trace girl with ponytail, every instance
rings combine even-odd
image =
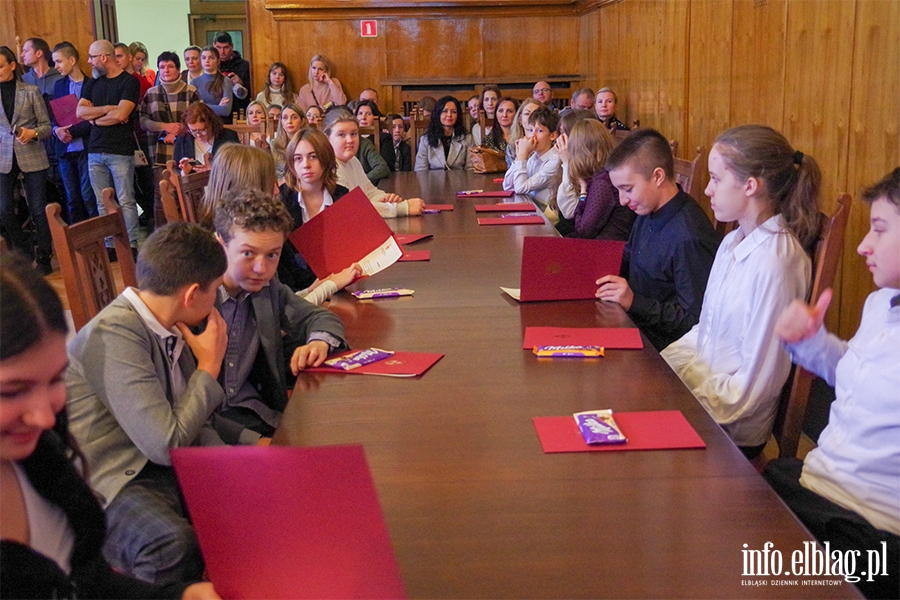
[[[750,459],[758,455],[765,445],[773,425],[780,392],[790,370],[790,357],[781,347],[773,328],[780,313],[796,299],[805,299],[810,285],[811,263],[807,250],[813,246],[819,231],[818,205],[821,176],[816,160],[793,148],[780,133],[764,125],[746,125],[727,130],[717,138],[709,156],[710,182],[706,190],[717,220],[739,224],[721,243],[711,270],[698,325],[661,352],[663,357],[702,404]]]

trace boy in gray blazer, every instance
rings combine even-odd
[[[245,188],[231,192],[217,203],[214,218],[216,233],[227,255],[228,265],[216,302],[228,329],[228,345],[220,377],[225,393],[224,404],[210,422],[226,443],[267,444],[273,434],[288,400],[288,367],[295,377],[302,368],[320,365],[333,350],[345,348],[343,324],[336,315],[299,297],[276,277],[281,250],[294,222],[281,201],[261,191]]]
[[[138,289],[128,288],[75,336],[68,349],[70,365],[66,374],[70,430],[86,460],[91,485],[102,497],[107,516],[108,533],[103,553],[114,569],[155,584],[201,581],[204,567],[195,535],[183,507],[168,449],[194,444],[211,414],[222,402],[225,394],[217,381],[227,342],[225,324],[213,305],[227,265],[223,249],[211,233],[193,224],[178,221],[156,231],[146,241],[138,257],[136,274]],[[197,335],[188,329],[205,323],[205,330]]]

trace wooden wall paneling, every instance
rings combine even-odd
[[[732,3],[718,0],[691,0],[690,13],[688,107],[688,127],[682,153],[686,157],[688,150],[703,145],[708,151],[718,134],[731,125],[730,114],[733,14]],[[701,173],[702,186],[704,190],[709,180],[708,170],[704,164]],[[704,194],[698,201],[712,218],[708,199]]]
[[[843,255],[839,335],[845,339],[851,337],[858,327],[862,308],[866,297],[874,288],[871,274],[865,266],[864,259],[857,254],[856,249],[869,228],[869,207],[860,201],[862,190],[879,180],[900,163],[900,112],[898,108],[900,89],[900,3],[877,0],[857,0],[852,68],[847,180],[845,188],[854,198]]]
[[[601,28],[600,21],[601,11],[595,10],[580,16],[578,24],[579,54],[580,73],[583,78],[582,85],[591,87],[596,92],[600,69]]]
[[[51,47],[64,40],[70,41],[79,51],[81,57],[80,66],[85,73],[90,73],[90,67],[87,60],[88,49],[93,40],[93,21],[91,9],[91,0],[6,0],[3,4],[3,22],[0,26],[1,43],[7,45],[15,51],[15,36],[19,35],[23,44],[28,37],[39,37],[45,39]]]
[[[667,138],[679,140],[678,154],[683,158],[694,159],[694,149],[685,146],[687,120],[686,105],[689,52],[688,41],[688,32],[689,4],[685,2],[669,2],[662,3],[660,39],[662,43],[661,48],[657,127]]]
[[[580,70],[578,47],[578,16],[564,16],[551,18],[536,17],[493,19],[484,19],[483,30],[483,67],[485,78],[514,76],[524,72],[549,76],[577,74]]]
[[[626,15],[627,27],[623,41],[626,45],[627,51],[626,61],[633,72],[639,74],[637,78],[632,80],[627,93],[627,111],[624,121],[629,124],[635,119],[640,119],[642,126],[659,128],[659,99],[662,55],[662,16],[665,0],[649,0],[629,3],[630,9]],[[616,114],[621,119],[622,115]]]
[[[768,0],[764,4],[754,0],[734,0],[734,30],[732,48],[730,119],[732,125],[759,123],[781,130],[783,123],[785,76],[787,10],[788,4],[786,0]]]
[[[279,26],[272,17],[271,13],[263,7],[265,0],[247,0],[248,39],[244,42],[251,44],[252,52],[251,72],[253,83],[253,92],[254,96],[265,87],[268,68],[273,62],[282,62],[287,66],[294,84],[298,90],[307,80],[309,57],[298,56],[292,49],[282,55]]]
[[[619,98],[618,118],[625,120],[632,111],[629,106],[629,77],[634,75],[630,70],[626,60],[629,55],[625,42],[626,15],[630,7],[627,3],[619,3],[605,8],[599,11],[599,25],[600,29],[599,52],[597,59],[597,78],[592,85],[595,91],[604,87],[609,87],[615,91]]]
[[[483,56],[487,54],[484,48],[481,18],[469,19],[448,19],[444,20],[412,19],[393,20],[382,22],[385,30],[385,39],[389,40],[387,47],[386,71],[392,79],[471,78],[483,76],[485,71]],[[491,60],[502,60],[498,55]]]

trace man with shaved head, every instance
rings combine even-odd
[[[533,88],[533,95],[534,99],[541,103],[549,109],[553,110],[552,102],[553,98],[553,92],[548,82],[544,81],[538,81]]]
[[[106,212],[100,200],[104,188],[115,187],[117,200],[121,206],[133,252],[137,254],[138,226],[138,216],[134,190],[134,176],[135,172],[134,153],[137,148],[132,120],[136,118],[135,106],[139,103],[139,81],[116,64],[113,44],[106,40],[99,40],[90,45],[89,60],[92,66],[94,78],[85,82],[76,112],[79,118],[89,121],[92,125],[88,145],[88,161],[91,183],[97,199],[100,215]]]

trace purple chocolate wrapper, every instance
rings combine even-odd
[[[352,370],[361,366],[382,360],[392,356],[393,352],[382,350],[375,348],[362,350],[345,355],[341,357],[325,361],[326,365],[343,370]]]
[[[586,443],[590,445],[601,444],[614,444],[625,443],[627,440],[623,434],[612,424],[596,413],[579,413],[574,416],[580,431]],[[612,421],[612,415],[609,413],[608,420]]]

